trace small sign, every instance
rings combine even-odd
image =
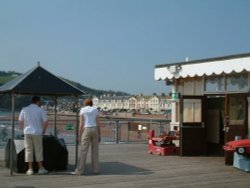
[[[179,92],[172,92],[171,95],[172,99],[179,99]]]
[[[74,125],[72,124],[68,124],[67,123],[66,128],[67,131],[74,130]]]

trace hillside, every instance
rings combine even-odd
[[[76,87],[85,92],[85,96],[83,96],[83,98],[88,97],[99,96],[105,94],[113,94],[117,96],[119,96],[130,95],[130,94],[123,92],[117,91],[113,91],[109,90],[109,91],[93,89],[82,85],[79,83],[63,78],[60,79],[62,79]],[[18,76],[22,74],[12,71],[4,72],[6,71],[0,71],[0,87],[4,84]],[[0,111],[3,110],[11,110],[11,96],[9,95],[0,95]],[[20,110],[22,107],[28,105],[30,102],[30,97],[28,96],[19,96],[16,98],[15,105],[16,110]],[[46,99],[50,100],[51,98],[45,96],[43,99],[48,100]],[[68,99],[68,97],[64,97],[64,99]]]
[[[4,71],[0,71],[0,86],[16,77],[17,76],[21,75],[19,74],[21,73],[17,73],[13,71],[6,72]]]
[[[84,86],[79,83],[63,78],[60,79],[62,79],[69,83],[78,88],[86,93],[86,95],[93,96],[99,96],[103,94],[114,94],[118,96],[129,95],[128,93],[119,91],[113,91],[109,90],[109,91],[94,89]],[[4,72],[6,71],[0,71],[0,86],[13,79],[17,76],[21,75],[21,73],[19,73],[12,71]]]
[[[62,79],[76,87],[85,92],[86,92],[86,95],[95,96],[99,96],[105,94],[116,94],[114,95],[118,96],[131,95],[125,92],[120,91],[116,91],[108,90],[109,91],[104,90],[100,90],[94,89],[84,86],[79,83],[72,81],[62,78],[60,79]]]

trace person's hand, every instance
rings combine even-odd
[[[77,144],[79,144],[81,141],[81,136],[78,136],[77,140]]]

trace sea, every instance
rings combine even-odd
[[[12,112],[10,111],[0,110],[0,128],[7,124],[10,124],[11,122],[12,121],[8,118],[5,117],[11,117]]]
[[[0,118],[3,117],[10,116],[12,112],[11,111],[1,110],[0,111]]]

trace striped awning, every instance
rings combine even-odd
[[[218,58],[214,58],[202,60],[198,60],[187,62],[173,64],[159,65],[155,66],[154,75],[155,80],[168,80],[182,78],[199,76],[198,77],[204,76],[217,75],[223,74],[221,73],[229,74],[233,72],[239,73],[243,71],[247,71],[250,72],[250,54],[245,54],[243,55],[239,55],[229,56]]]

